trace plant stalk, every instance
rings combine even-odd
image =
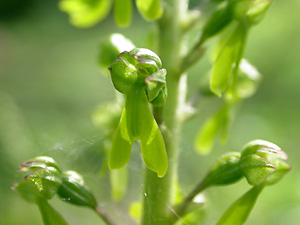
[[[181,83],[186,81],[186,79],[181,79],[180,68],[182,57],[182,49],[183,45],[181,21],[185,9],[186,0],[165,0],[165,9],[163,17],[158,21],[159,33],[158,41],[159,53],[163,63],[163,67],[167,69],[167,78],[168,98],[163,109],[163,113],[160,113],[162,109],[154,108],[154,116],[160,115],[156,118],[159,125],[163,125],[164,129],[161,129],[164,139],[168,156],[168,171],[164,178],[158,178],[156,174],[146,168],[145,175],[143,212],[141,224],[144,225],[165,225],[172,224],[172,221],[168,220],[171,205],[174,203],[176,180],[177,180],[177,171],[179,144],[181,125],[181,121],[179,118],[179,113],[182,106],[182,101],[180,101],[181,91]]]
[[[96,213],[103,221],[105,224],[110,225],[115,225],[117,224],[113,221],[112,220],[106,213],[105,211],[104,213],[104,210],[98,206],[99,207],[97,207],[93,209]]]

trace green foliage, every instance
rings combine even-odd
[[[186,0],[135,0],[137,9],[146,21],[158,20],[158,31],[152,38],[152,43],[162,57],[163,62],[155,52],[145,48],[136,48],[132,42],[120,34],[112,34],[101,45],[98,61],[101,69],[108,67],[113,85],[117,92],[118,103],[109,103],[98,108],[93,115],[93,122],[101,135],[101,142],[95,145],[103,150],[101,176],[105,176],[108,166],[111,170],[109,176],[113,201],[119,201],[126,195],[129,175],[127,165],[130,160],[133,143],[139,141],[143,160],[146,166],[143,195],[144,203],[140,201],[131,204],[129,214],[143,225],[150,224],[195,224],[204,223],[204,217],[206,201],[201,192],[210,187],[232,185],[245,177],[252,188],[230,206],[217,223],[217,225],[241,225],[245,223],[259,195],[265,186],[277,183],[291,168],[285,161],[288,156],[276,145],[266,141],[256,140],[247,144],[241,153],[233,152],[225,154],[215,162],[206,175],[186,197],[181,194],[177,173],[180,132],[183,124],[193,113],[185,113],[189,110],[193,111],[196,102],[186,103],[185,99],[188,89],[185,85],[187,70],[202,57],[208,40],[214,37],[219,37],[213,56],[209,84],[200,90],[203,97],[211,97],[212,93],[221,98],[222,104],[204,123],[196,138],[195,147],[200,154],[209,154],[216,140],[221,136],[221,142],[225,143],[238,107],[244,100],[255,94],[260,80],[260,74],[243,56],[250,28],[261,21],[271,3],[269,0],[224,0],[196,1],[199,7],[190,11]],[[84,206],[93,210],[109,225],[115,224],[98,204],[94,196],[85,183],[82,176],[74,171],[62,171],[53,158],[41,156],[20,165],[20,171],[28,172],[24,180],[12,186],[12,189],[20,193],[27,201],[37,203],[45,225],[68,224],[48,202],[57,194],[62,201],[78,206]],[[119,27],[130,26],[133,8],[131,0],[62,0],[59,4],[60,9],[70,15],[70,20],[73,25],[82,28],[88,28],[105,19],[113,8],[114,19]],[[193,28],[197,28],[200,38],[191,49],[187,49],[186,38]]]
[[[263,186],[255,186],[251,189],[240,198],[231,205],[228,209],[222,216],[216,225],[241,225],[245,223],[257,199],[263,188]]]
[[[39,208],[43,221],[44,225],[68,225],[68,224],[60,214],[44,199],[42,198],[37,198],[36,202]]]

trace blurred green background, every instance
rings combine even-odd
[[[54,157],[64,169],[75,169],[82,173],[103,207],[121,224],[132,224],[132,220],[126,215],[130,202],[141,199],[142,179],[140,172],[141,162],[137,150],[128,166],[131,172],[128,195],[120,202],[116,203],[110,200],[110,185],[107,177],[99,179],[96,172],[101,160],[97,151],[86,151],[101,138],[91,119],[92,112],[99,104],[114,100],[114,91],[107,71],[101,71],[97,65],[97,56],[100,42],[112,32],[121,32],[134,41],[137,47],[146,47],[148,30],[153,28],[154,24],[144,22],[138,14],[134,15],[133,24],[127,29],[120,29],[114,24],[112,16],[103,22],[92,28],[83,30],[72,27],[68,22],[68,17],[57,9],[57,1],[31,1],[5,0],[0,2],[0,225],[33,225],[42,223],[37,207],[26,202],[10,189],[10,185],[20,179],[22,175],[18,174],[18,166],[25,161],[39,155],[49,155]],[[193,148],[193,141],[197,131],[219,102],[215,99],[201,99],[199,106],[200,118],[188,122],[184,127],[180,155],[179,178],[183,193],[187,193],[194,186],[196,178],[200,180],[219,155],[229,151],[240,151],[243,145],[253,139],[264,139],[275,143],[288,153],[292,171],[278,184],[266,188],[258,200],[247,224],[263,225],[267,224],[282,225],[297,225],[300,220],[300,167],[299,163],[300,123],[300,2],[296,0],[274,2],[263,22],[252,30],[245,53],[247,59],[256,66],[264,77],[256,95],[244,102],[233,125],[226,145],[217,144],[211,154],[205,157],[196,154]],[[233,186],[213,188],[205,192],[208,200],[206,215],[207,225],[214,224],[230,203],[251,187],[244,180]],[[83,224],[88,225],[101,224],[100,219],[87,209],[71,206],[54,199],[50,202],[59,210],[70,224]],[[195,92],[201,76],[207,72],[210,67],[207,57],[190,70],[190,97]]]

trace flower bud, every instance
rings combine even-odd
[[[158,106],[162,106],[164,103],[167,97],[166,80],[166,73],[167,73],[165,69],[161,69],[145,79],[146,85],[146,90],[148,99],[153,105]]]
[[[240,153],[236,152],[231,152],[233,153],[228,153],[221,157],[214,165],[206,177],[204,182],[206,186],[219,185],[228,185],[236,182],[242,178],[243,174],[239,167]]]
[[[94,208],[98,205],[94,197],[88,189],[81,175],[74,171],[65,171],[63,174],[62,179],[62,183],[59,187],[57,191],[57,193],[62,200],[68,202],[72,204]]]
[[[19,168],[20,171],[29,171],[29,170],[33,171],[44,168],[48,167],[52,167],[59,171],[61,171],[60,170],[57,163],[56,162],[53,158],[46,156],[40,156],[22,164],[21,165]]]
[[[124,94],[128,93],[132,86],[137,80],[138,79],[137,70],[135,67],[133,60],[134,60],[129,54],[129,53],[125,51],[125,52],[121,53],[114,62],[109,68],[111,74],[111,78],[115,88],[120,92]]]
[[[111,73],[111,77],[114,85],[117,90],[122,93],[126,94],[130,91],[133,86],[133,84],[140,83],[139,85],[144,86],[146,83],[146,90],[149,103],[150,102],[157,106],[161,106],[165,102],[167,94],[166,89],[166,70],[162,68],[162,63],[159,57],[153,52],[147,49],[141,48],[136,48],[128,52],[124,52],[118,55],[117,59],[114,62],[109,68]]]
[[[46,168],[39,169],[30,174],[25,177],[25,180],[29,183],[33,190],[43,198],[46,199],[51,199],[55,194],[58,188],[61,183],[61,175],[59,171],[53,167],[44,167]]]
[[[286,153],[281,150],[278,146],[269,142],[261,140],[256,140],[247,144],[244,149],[242,153],[240,162],[240,166],[249,184],[254,185],[258,185],[262,183],[269,185],[277,182],[290,170],[290,166],[283,161],[287,159]]]

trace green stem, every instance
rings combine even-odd
[[[164,139],[168,156],[168,171],[165,177],[159,179],[156,174],[147,169],[146,169],[145,173],[144,200],[142,220],[141,225],[164,225],[171,224],[171,221],[168,221],[168,217],[170,212],[169,208],[174,202],[175,191],[174,190],[177,177],[177,169],[179,145],[179,137],[181,126],[179,117],[179,113],[181,105],[180,98],[181,93],[180,82],[185,82],[185,79],[180,79],[181,75],[180,73],[182,41],[182,32],[180,23],[182,16],[182,7],[186,2],[186,0],[165,0],[166,5],[164,15],[158,23],[159,31],[159,55],[162,60],[164,68],[166,68],[168,73],[167,78],[168,98],[163,109],[163,123],[165,128],[162,132]],[[157,111],[162,109],[160,109],[154,108],[154,115],[161,125],[162,112]]]
[[[208,187],[205,182],[203,182],[199,183],[190,193],[186,198],[184,198],[182,202],[177,205],[174,206],[174,211],[176,212],[176,216],[175,214],[171,214],[169,218],[169,220],[173,221],[174,224],[178,219],[178,218],[182,217],[188,213],[189,212],[188,210],[190,205],[193,201],[194,198],[205,189]]]
[[[98,207],[97,207],[93,209],[99,217],[103,220],[105,224],[110,225],[116,225],[116,223],[112,221],[112,219],[106,214],[102,208]]]

